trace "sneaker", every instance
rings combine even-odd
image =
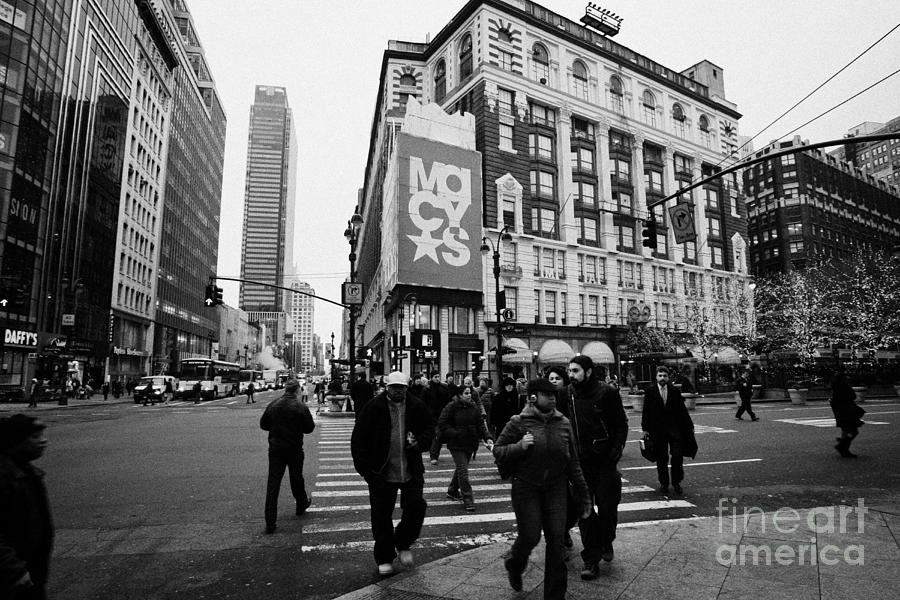
[[[680,484],[676,483],[677,484],[673,484],[673,489],[676,495],[681,495],[683,494],[683,490]]]
[[[267,524],[265,528],[265,533],[268,534],[272,534],[274,533],[276,529],[276,525],[274,524]]]
[[[399,553],[399,561],[404,567],[411,568],[414,566],[414,560],[413,555],[410,550],[400,550]]]
[[[448,491],[446,494],[447,498],[457,501],[462,501],[463,499],[460,493],[456,492]]]
[[[471,501],[464,501],[464,507],[467,512],[475,512],[476,508],[473,502]]]
[[[519,592],[523,589],[522,573],[518,571],[514,571],[510,566],[508,561],[504,561],[504,565],[507,571],[508,577],[508,581],[511,587],[514,591]]]
[[[599,571],[599,563],[589,563],[585,562],[583,568],[580,574],[581,580],[593,580],[597,578]]]
[[[432,465],[436,465],[438,464],[438,460],[436,459],[431,459],[430,464]]]
[[[297,502],[296,511],[296,515],[299,516],[303,515],[306,511],[311,505],[311,498],[307,493],[306,502]]]
[[[384,563],[378,565],[378,574],[381,576],[385,576],[394,575],[395,571],[391,563]]]

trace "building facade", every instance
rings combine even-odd
[[[297,145],[294,123],[285,88],[272,86],[256,86],[254,103],[251,108],[246,176],[241,263],[241,278],[281,286],[290,286],[285,277],[294,274],[293,255]],[[285,311],[284,294],[277,288],[241,282],[239,306],[246,311]]]
[[[498,346],[496,328],[503,325],[504,372],[528,376],[547,364],[565,362],[578,351],[617,369],[628,350],[622,346],[632,313],[649,314],[648,326],[685,334],[691,314],[700,313],[715,331],[728,335],[732,326],[727,305],[732,292],[747,287],[746,214],[735,175],[688,192],[697,240],[677,245],[667,211],[655,210],[659,233],[654,251],[641,246],[642,225],[650,216],[647,205],[730,163],[727,155],[737,147],[737,110],[725,98],[723,69],[706,60],[678,73],[532,1],[472,0],[427,44],[393,41],[384,53],[364,185],[358,208],[364,220],[360,238],[359,275],[367,294],[360,316],[362,344],[381,351],[387,366],[393,363],[388,347],[393,339],[418,347],[409,352],[402,369],[436,368],[462,376]],[[392,285],[382,255],[370,249],[383,247],[385,206],[394,185],[391,161],[411,98],[474,120],[475,148],[482,156],[482,231],[488,251],[483,257],[480,290],[475,294],[423,285]],[[507,316],[497,323],[497,287],[504,293]],[[426,350],[417,331],[436,332],[435,346]],[[494,278],[493,250],[499,253],[499,283]],[[495,361],[492,357],[479,365],[488,373]]]
[[[760,163],[743,171],[743,182],[747,200],[751,271],[761,276],[803,267],[812,262],[834,261],[841,262],[849,260],[856,249],[890,251],[900,239],[900,190],[859,167],[818,150],[802,150],[803,143],[798,135],[791,141],[774,144],[757,152],[755,156],[760,157],[770,152],[797,147],[799,152]],[[875,146],[890,146],[889,142],[876,142]]]
[[[307,372],[314,368],[314,350],[313,331],[315,319],[314,298],[315,291],[307,282],[294,282],[289,286],[293,289],[304,293],[285,292],[285,305],[292,322],[291,341],[291,365],[299,372]]]
[[[236,363],[246,368],[251,368],[255,361],[255,357],[262,348],[262,330],[255,324],[250,322],[249,315],[240,309],[223,305],[218,307],[220,328],[217,338],[218,342],[218,350],[217,357],[221,360]]]
[[[203,304],[204,289],[217,267],[226,120],[209,66],[185,0],[164,0],[170,10],[176,37],[175,49],[182,68],[177,69],[175,75],[169,149],[166,165],[165,195],[157,274],[157,293],[153,346],[153,373],[173,372],[178,369],[180,359],[195,356],[209,356],[219,331],[218,313]]]
[[[900,131],[900,117],[896,117],[887,123],[865,122],[851,129],[846,136],[849,142],[836,151],[831,153],[840,160],[845,160],[860,168],[866,173],[883,180],[890,185],[896,186],[900,185],[900,140],[890,140],[862,143],[851,143],[852,138],[857,136],[890,133]]]

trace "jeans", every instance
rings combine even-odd
[[[514,477],[511,492],[513,509],[516,515],[518,535],[506,560],[506,565],[509,570],[520,573],[526,568],[531,551],[538,543],[543,532],[546,543],[544,574],[544,600],[564,599],[567,587],[567,569],[565,561],[564,536],[565,531],[567,496],[567,480],[563,478],[545,488],[532,485]]]
[[[374,541],[374,556],[376,564],[390,564],[396,556],[395,550],[408,550],[412,544],[419,537],[426,512],[427,504],[423,497],[424,482],[412,480],[404,483],[386,482],[382,480],[368,480],[371,524]],[[400,504],[402,513],[400,521],[394,529],[392,518],[398,492],[401,494]]]
[[[736,418],[740,418],[745,411],[752,419],[757,419],[751,407],[751,398],[743,399],[742,397],[740,406],[736,414]]]
[[[468,466],[472,456],[472,452],[465,450],[450,450],[455,466],[455,470],[448,488],[448,492],[452,493],[459,492],[464,500],[464,501],[471,502],[473,498],[472,488],[469,479]]]
[[[443,444],[441,440],[441,432],[438,426],[435,424],[435,432],[430,449],[430,456],[431,460],[437,460],[439,456],[441,448]]]
[[[265,519],[266,525],[275,525],[277,518],[277,505],[282,480],[286,467],[289,471],[289,477],[292,494],[296,501],[306,503],[307,495],[302,470],[303,470],[304,454],[302,448],[298,449],[278,448],[270,446],[268,454],[269,464],[266,499],[265,504]]]
[[[668,469],[669,455],[671,453],[671,483],[676,484],[680,484],[684,477],[683,462],[683,453],[681,441],[665,438],[653,441],[657,446],[657,467],[658,479],[661,485],[668,486],[670,482]]]
[[[580,520],[579,527],[584,548],[581,555],[586,564],[595,564],[599,562],[603,551],[612,548],[612,544],[616,537],[617,513],[622,494],[622,478],[615,466],[611,466],[595,470],[587,468],[584,473],[596,512],[592,511],[588,518]]]

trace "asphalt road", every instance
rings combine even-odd
[[[268,537],[263,531],[267,439],[257,425],[261,411],[274,392],[259,394],[257,404],[245,405],[243,398],[149,407],[129,404],[42,412],[52,445],[38,465],[46,471],[57,531],[50,586],[54,599],[183,598],[328,599],[375,582],[364,485],[349,466],[348,441],[352,419],[317,418],[317,431],[307,439],[306,479],[315,499],[310,513],[295,518],[287,481],[282,486],[278,532]],[[793,407],[783,403],[757,406],[761,422],[735,421],[732,406],[702,406],[693,414],[700,451],[695,461],[687,461],[684,497],[658,495],[655,468],[639,456],[636,443],[630,443],[620,466],[626,481],[619,522],[627,523],[717,515],[718,510],[801,508],[838,503],[875,505],[899,502],[900,496],[900,402],[867,403],[866,424],[853,448],[861,457],[855,460],[840,459],[833,448],[836,431],[827,404]],[[480,450],[472,469],[478,510],[469,515],[443,494],[453,466],[445,449],[438,466],[427,468],[428,519],[414,554],[420,563],[515,535],[506,485],[500,481],[486,451]],[[629,412],[632,442],[638,439],[640,416]]]

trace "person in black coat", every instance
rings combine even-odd
[[[858,434],[860,426],[864,424],[861,417],[865,414],[865,410],[858,406],[855,401],[856,395],[843,372],[838,372],[832,383],[832,398],[830,403],[836,422],[842,433],[840,437],[836,438],[837,444],[835,448],[843,458],[857,458],[856,454],[852,453],[849,449],[852,442]]]
[[[48,498],[42,472],[30,463],[43,455],[47,442],[43,434],[45,426],[34,418],[23,414],[17,414],[0,420],[0,598],[12,598],[26,600],[46,600],[46,586],[54,533]]]
[[[429,380],[422,393],[421,399],[426,406],[431,416],[435,431],[432,440],[429,450],[431,465],[437,465],[442,444],[437,426],[439,418],[445,406],[449,403],[451,398],[447,386],[442,383],[440,379],[440,373],[437,371],[433,371]]]
[[[645,435],[649,437],[656,453],[657,472],[660,485],[659,492],[667,494],[670,480],[676,494],[683,494],[681,483],[684,477],[683,458],[687,456],[695,458],[697,450],[693,424],[680,391],[669,382],[669,369],[664,366],[658,366],[656,374],[656,383],[649,386],[645,391],[645,398],[641,425]],[[671,480],[668,466],[671,453]]]
[[[495,432],[501,432],[511,417],[519,413],[518,396],[516,389],[516,381],[509,377],[505,377],[502,381],[500,390],[493,398],[489,419],[491,426]]]
[[[349,407],[349,410],[354,410],[357,416],[367,402],[369,402],[375,395],[373,385],[363,376],[356,378],[350,390],[350,398],[352,402],[352,407]]]
[[[379,575],[386,576],[394,573],[393,560],[399,551],[400,563],[409,568],[414,564],[410,548],[418,538],[424,521],[427,505],[424,499],[424,468],[422,454],[429,450],[436,429],[428,409],[422,401],[409,394],[407,376],[399,372],[392,372],[385,378],[386,390],[364,406],[356,421],[351,437],[351,453],[355,469],[365,480],[368,485],[371,508],[370,514],[374,541],[374,556]],[[401,495],[401,518],[395,529],[392,519],[398,491]]]
[[[738,392],[741,402],[740,406],[736,413],[735,418],[742,421],[742,415],[745,411],[750,416],[752,421],[757,421],[759,420],[753,411],[751,406],[752,392],[752,386],[749,380],[749,372],[745,370],[742,373],[736,384],[736,391]]]

